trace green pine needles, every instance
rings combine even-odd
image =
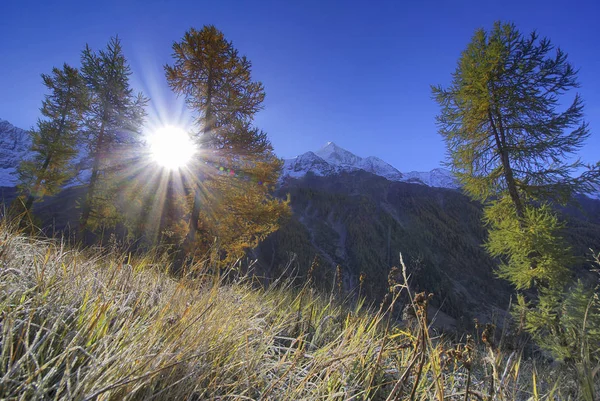
[[[578,86],[577,72],[567,60],[567,55],[545,38],[540,39],[535,32],[528,35],[521,34],[514,25],[497,23],[489,33],[479,28],[461,56],[449,88],[433,87],[433,96],[442,108],[437,119],[440,133],[445,139],[449,156],[449,165],[460,181],[465,192],[473,198],[485,202],[484,223],[490,230],[485,249],[500,261],[499,276],[509,281],[521,293],[516,313],[539,345],[552,352],[555,357],[573,362],[582,369],[588,371],[590,358],[598,360],[599,341],[594,336],[600,317],[591,306],[597,305],[597,296],[581,282],[572,284],[569,267],[574,263],[569,247],[561,236],[562,225],[553,205],[569,203],[574,194],[590,192],[600,181],[600,163],[588,166],[575,156],[590,134],[588,124],[583,120],[583,100],[576,94],[568,106],[560,104],[561,96]],[[587,352],[581,351],[581,340],[594,338]],[[593,387],[589,399],[594,398]],[[581,388],[587,387],[582,379]]]
[[[524,215],[520,220],[517,216],[514,205],[507,196],[502,199],[490,202],[484,211],[484,221],[489,229],[489,236],[485,246],[490,255],[501,259],[498,275],[512,283],[519,290],[525,290],[533,287],[554,288],[560,288],[565,282],[569,275],[568,266],[572,265],[574,260],[570,253],[570,248],[561,237],[560,233],[564,225],[558,219],[551,206],[547,203],[539,206],[527,205],[524,210]]]
[[[87,144],[89,151],[89,161],[91,165],[91,172],[86,196],[83,203],[80,221],[80,235],[93,228],[115,222],[119,218],[115,204],[115,188],[128,163],[132,160],[132,154],[139,153],[141,145],[141,131],[146,114],[145,107],[148,101],[141,93],[135,95],[128,80],[132,73],[123,52],[120,40],[116,37],[110,40],[105,50],[93,52],[87,44],[81,56],[82,76],[91,96],[90,105],[86,111]]]
[[[19,188],[23,196],[18,204],[23,205],[27,216],[34,202],[48,195],[54,195],[62,189],[62,185],[74,176],[76,172],[73,162],[77,152],[76,145],[82,141],[84,135],[82,131],[83,121],[82,116],[87,106],[89,97],[81,75],[77,69],[65,64],[62,69],[53,68],[50,75],[42,74],[43,83],[49,89],[49,93],[45,97],[40,110],[44,118],[38,120],[36,129],[29,131],[32,141],[32,147],[33,157],[21,163],[18,170],[20,184]]]

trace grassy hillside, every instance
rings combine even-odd
[[[335,294],[316,291],[310,281],[295,287],[288,281],[279,281],[265,288],[231,270],[218,277],[209,273],[210,266],[198,265],[178,280],[165,273],[166,267],[158,256],[137,257],[122,264],[124,256],[115,250],[73,250],[59,242],[22,237],[4,225],[0,227],[0,399],[124,400],[199,400],[203,399],[272,400],[351,400],[469,400],[577,399],[571,369],[522,358],[522,344],[513,336],[494,337],[493,330],[480,328],[477,335],[453,343],[427,329],[427,297],[413,292],[398,282],[379,311],[344,302]],[[392,319],[396,299],[402,296],[413,300],[402,324]],[[400,270],[394,277],[403,278]]]

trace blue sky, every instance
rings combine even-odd
[[[444,143],[437,133],[434,119],[439,108],[430,95],[430,84],[448,85],[459,56],[477,27],[490,28],[495,20],[512,21],[525,33],[534,29],[567,52],[573,65],[579,69],[580,92],[586,103],[586,115],[593,133],[581,155],[588,162],[600,160],[600,0],[495,1],[428,0],[394,1],[246,1],[158,0],[132,1],[0,0],[0,117],[22,128],[30,128],[36,121],[44,91],[40,75],[65,62],[78,67],[80,53],[87,42],[94,50],[104,47],[110,37],[119,34],[133,71],[132,84],[151,98],[153,120],[180,120],[182,106],[166,86],[162,66],[171,61],[171,45],[191,27],[200,28],[206,24],[215,24],[240,52],[252,60],[254,77],[264,83],[267,95],[263,111],[256,117],[256,124],[268,133],[279,156],[288,157],[319,148],[329,140],[361,156],[377,155],[403,171],[436,168],[445,157]]]

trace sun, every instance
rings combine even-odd
[[[189,135],[184,129],[176,126],[163,126],[154,131],[148,138],[148,142],[150,146],[150,154],[152,159],[162,167],[172,170],[176,170],[185,166],[196,152],[196,147]]]

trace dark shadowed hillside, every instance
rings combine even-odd
[[[400,252],[409,269],[413,286],[418,290],[426,290],[435,294],[434,305],[455,319],[457,324],[470,322],[473,317],[487,320],[493,318],[494,311],[506,309],[512,292],[509,286],[494,275],[495,263],[481,246],[487,232],[481,225],[481,207],[458,191],[400,182],[392,182],[365,172],[358,171],[320,178],[311,174],[299,179],[288,179],[279,190],[281,197],[290,194],[294,216],[291,220],[262,244],[257,253],[266,272],[276,276],[293,256],[300,275],[304,275],[316,254],[320,264],[318,275],[324,288],[331,289],[336,265],[342,265],[344,290],[358,292],[360,273],[366,274],[363,292],[378,301],[387,290],[388,272],[392,266],[398,266]],[[589,247],[600,249],[600,202],[584,198],[580,207],[570,207],[569,230],[567,234],[578,254],[584,255]],[[587,267],[588,263],[582,263],[578,272]]]

